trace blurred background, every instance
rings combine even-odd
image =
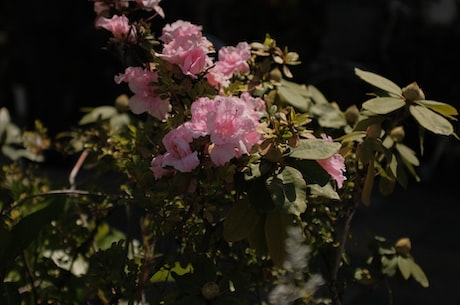
[[[262,41],[268,32],[279,44],[299,53],[302,64],[293,70],[295,81],[319,87],[329,101],[336,101],[342,108],[365,101],[369,88],[354,75],[353,69],[357,67],[377,73],[392,80],[402,87],[414,81],[423,89],[428,99],[450,103],[460,110],[460,37],[459,0],[251,0],[162,0],[161,5],[166,14],[165,20],[159,18],[153,23],[158,34],[162,26],[180,18],[203,26],[203,32],[218,44],[233,45],[241,41]],[[94,29],[93,1],[84,0],[62,1],[16,1],[0,0],[0,107],[8,107],[16,124],[25,128],[32,127],[34,119],[40,119],[49,129],[51,135],[67,129],[81,117],[80,107],[111,104],[124,88],[113,83],[113,76],[123,70],[114,57],[102,48],[109,36],[107,32]],[[458,230],[459,198],[460,142],[452,138],[431,136],[427,134],[423,164],[420,169],[421,183],[411,183],[407,192],[397,191],[387,199],[376,196],[373,206],[360,210],[355,220],[356,241],[363,240],[374,234],[381,234],[394,239],[405,236],[410,237],[413,243],[413,254],[432,282],[428,290],[412,284],[409,290],[395,290],[395,304],[460,304],[460,296],[456,290],[460,281],[460,238],[454,233]],[[349,304],[368,304],[360,292]],[[356,242],[352,251],[355,255],[364,257],[364,249]],[[381,304],[389,304],[383,296]]]

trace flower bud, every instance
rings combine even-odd
[[[276,82],[280,82],[282,79],[282,74],[280,70],[276,68],[270,71],[270,79]]]
[[[390,135],[394,142],[399,143],[403,141],[405,136],[405,132],[403,127],[401,126],[399,126],[394,128],[390,131]]]
[[[211,300],[215,298],[220,294],[220,290],[219,287],[216,282],[212,281],[211,282],[207,282],[202,286],[201,291],[201,292],[203,296],[206,300]]]
[[[414,82],[410,84],[402,89],[402,94],[406,100],[413,101],[419,100],[423,100],[425,99],[425,95],[421,88],[420,88],[416,82]]]
[[[366,134],[367,137],[370,138],[376,139],[376,138],[380,137],[381,131],[381,126],[379,123],[375,123],[367,127]]]
[[[352,105],[346,109],[345,113],[344,113],[346,121],[349,125],[353,125],[358,121],[360,114],[358,107],[356,105]]]
[[[411,242],[409,238],[401,238],[396,242],[395,246],[397,253],[403,256],[407,256],[409,253],[411,249]]]

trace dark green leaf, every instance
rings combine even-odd
[[[250,204],[249,200],[245,199],[239,200],[232,206],[227,214],[223,223],[223,236],[225,240],[230,241],[238,241],[247,238],[249,234],[254,228],[257,222],[257,218],[260,217],[255,209]]]
[[[255,224],[253,229],[248,235],[248,241],[251,248],[255,250],[256,254],[260,256],[265,256],[268,252],[268,248],[265,235],[265,225],[266,215],[261,216],[255,220]]]
[[[306,210],[306,183],[300,171],[292,167],[288,166],[283,169],[283,171],[271,180],[271,184],[267,179],[267,189],[271,192],[273,200],[277,206],[281,206],[289,213],[298,216]]]
[[[422,127],[436,134],[443,135],[452,135],[454,131],[451,123],[446,119],[440,115],[422,106],[411,105],[409,108],[410,112],[412,115]]]
[[[362,104],[363,108],[377,114],[387,114],[401,108],[405,105],[405,101],[399,98],[389,97],[379,97],[368,100]]]
[[[41,230],[46,226],[50,224],[52,220],[56,219],[63,207],[63,202],[54,201],[44,208],[33,213],[23,218],[15,225],[11,231],[11,239],[6,256],[9,259],[13,259],[16,257],[37,238]]]
[[[276,209],[267,213],[265,224],[265,236],[269,254],[275,265],[282,266],[284,262],[286,254],[285,246],[285,242],[287,237],[287,228],[292,225],[292,217],[283,210],[281,209]]]
[[[402,92],[402,90],[400,87],[390,80],[379,75],[374,73],[355,68],[355,74],[363,80],[372,85],[383,90],[396,96],[401,96]]]
[[[301,172],[304,179],[308,184],[317,184],[321,186],[325,186],[331,179],[329,174],[316,160],[312,160],[290,159],[290,158],[286,160],[289,165],[297,169]]]

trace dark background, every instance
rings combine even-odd
[[[336,101],[344,110],[348,105],[363,103],[369,88],[354,75],[353,69],[357,67],[375,72],[392,80],[402,87],[416,80],[428,98],[449,103],[460,109],[460,35],[459,4],[456,0],[376,0],[370,1],[308,0],[164,0],[160,3],[166,14],[166,20],[157,19],[154,23],[158,34],[165,23],[181,18],[203,26],[204,34],[225,45],[234,45],[240,41],[262,41],[268,32],[280,46],[286,46],[300,54],[302,65],[293,69],[295,81],[317,86],[330,101]],[[102,49],[108,37],[108,33],[94,28],[94,15],[91,1],[80,0],[64,1],[14,1],[0,0],[0,107],[7,106],[16,123],[26,128],[32,126],[34,118],[42,120],[52,134],[67,129],[81,117],[80,107],[110,104],[124,90],[113,83],[113,75],[121,71],[121,65],[112,55]],[[408,191],[397,190],[395,194],[385,199],[376,194],[372,207],[359,209],[354,223],[355,237],[350,245],[352,254],[363,259],[365,250],[360,242],[376,233],[392,239],[406,236],[412,239],[414,256],[431,280],[431,288],[424,289],[414,284],[408,290],[394,289],[395,304],[460,304],[460,239],[457,234],[459,223],[459,196],[460,144],[452,138],[427,135],[423,165],[419,171],[423,181],[419,183],[412,182]],[[358,290],[356,296],[347,301],[351,304],[371,304]],[[373,304],[388,304],[383,292],[376,291],[383,296]]]

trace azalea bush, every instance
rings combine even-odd
[[[43,124],[37,121],[33,130],[24,130],[14,124],[5,108],[0,111],[1,176],[0,211],[0,250],[0,304],[341,304],[349,289],[366,285],[387,287],[391,305],[391,286],[402,281],[414,281],[427,288],[430,281],[412,256],[410,237],[392,241],[380,235],[369,241],[369,260],[357,261],[347,255],[347,241],[352,235],[353,217],[357,209],[372,204],[373,193],[389,195],[398,187],[406,188],[411,181],[420,181],[417,171],[423,151],[425,133],[458,138],[452,123],[458,114],[455,108],[445,103],[427,99],[417,83],[398,85],[383,76],[358,68],[355,75],[369,86],[361,101],[343,110],[338,103],[329,102],[315,86],[294,82],[291,67],[301,64],[297,54],[267,35],[257,42],[243,42],[218,49],[203,33],[202,26],[183,20],[165,24],[159,34],[152,30],[151,20],[163,20],[165,14],[158,0],[142,1],[94,1],[95,30],[110,33],[106,51],[117,57],[124,67],[113,80],[127,92],[104,106],[85,109],[79,122],[51,138]],[[48,156],[57,154],[74,163],[63,176],[46,170],[42,165]],[[419,130],[416,135],[405,132],[407,125]]]

